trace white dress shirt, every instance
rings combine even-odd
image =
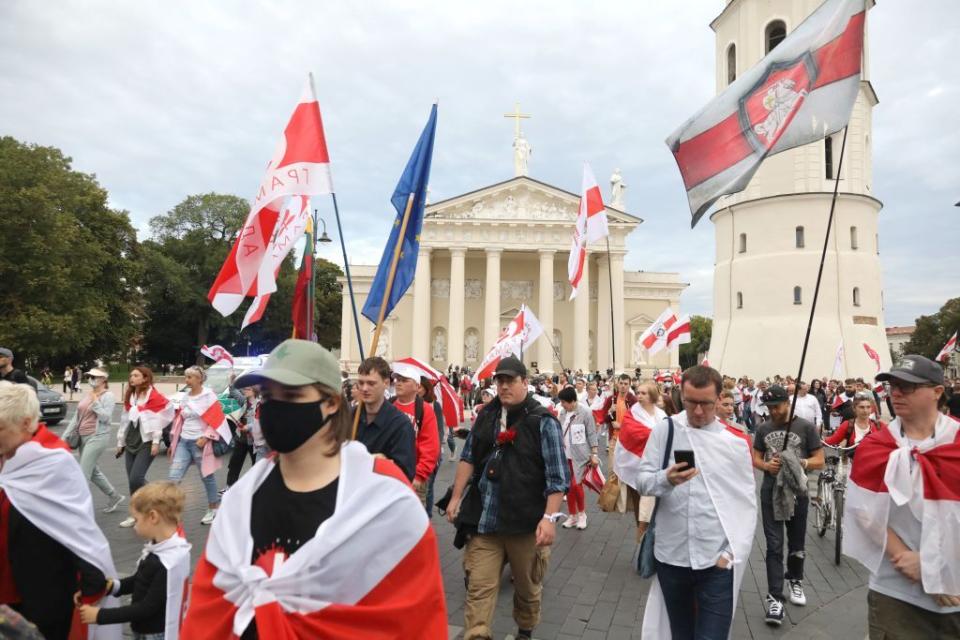
[[[815,395],[808,393],[797,398],[795,412],[795,416],[805,419],[818,427],[823,424],[822,413],[819,401]],[[794,399],[791,395],[790,402]]]
[[[662,563],[700,570],[714,566],[724,551],[728,551],[729,544],[721,522],[704,480],[704,468],[691,480],[676,486],[671,485],[667,479],[665,470],[661,469],[668,436],[668,420],[663,420],[655,426],[646,445],[638,472],[637,487],[640,494],[657,496],[659,501],[655,524],[656,532],[655,557]],[[684,411],[674,416],[674,438],[668,466],[675,464],[673,451],[692,448],[687,434],[690,430]],[[710,425],[701,428],[706,431],[723,431],[726,427],[715,419]]]

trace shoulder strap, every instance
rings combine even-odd
[[[421,427],[423,422],[424,410],[424,403],[423,398],[418,395],[415,399],[415,419],[418,432]]]
[[[661,469],[666,469],[669,465],[669,457],[672,450],[674,433],[674,423],[672,417],[668,416],[668,435],[667,444],[665,450]]]

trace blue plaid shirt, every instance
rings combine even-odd
[[[546,484],[544,492],[545,497],[555,493],[566,493],[569,487],[568,468],[563,448],[560,424],[552,415],[544,415],[541,420],[540,426],[542,455],[544,459]],[[499,507],[499,482],[491,482],[487,480],[485,468],[478,483],[481,496],[482,510],[477,533],[496,533]],[[473,431],[468,434],[460,460],[475,465],[472,449]]]

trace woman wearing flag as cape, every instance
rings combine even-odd
[[[186,638],[423,638],[445,637],[448,629],[436,538],[424,510],[402,472],[390,461],[372,457],[361,443],[345,442],[351,430],[350,411],[340,391],[340,369],[335,358],[323,347],[304,340],[286,340],[271,353],[263,369],[238,377],[237,386],[261,385],[262,397],[260,420],[264,438],[276,455],[260,461],[226,494],[196,572],[190,604],[181,635]]]

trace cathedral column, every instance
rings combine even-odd
[[[584,372],[589,370],[589,309],[590,289],[589,258],[584,260],[580,285],[574,303],[573,367],[574,371],[581,368]]]
[[[597,322],[596,345],[596,368],[603,373],[612,366],[611,357],[611,327],[610,314],[611,310],[609,276],[609,269],[607,255],[597,254],[598,279]]]
[[[537,358],[539,371],[543,372],[554,370],[553,362],[554,358],[551,342],[553,338],[554,284],[554,258],[556,251],[548,249],[541,249],[538,251],[539,257],[539,303],[537,315],[542,326],[544,335],[538,342]]]
[[[449,310],[448,337],[448,362],[458,367],[464,365],[464,330],[465,258],[467,249],[462,247],[450,248],[451,260],[450,275]]]
[[[486,248],[486,273],[485,286],[483,343],[482,352],[490,348],[499,335],[500,329],[500,293],[501,271],[501,260],[502,250],[498,248]]]
[[[431,310],[431,247],[420,246],[414,284],[412,333],[411,346],[413,356],[426,362],[430,362],[430,355]]]
[[[625,323],[624,310],[624,284],[623,253],[616,253],[611,255],[611,273],[613,281],[613,309],[614,339],[616,351],[615,358],[617,370],[622,371],[627,368],[627,360],[625,354],[630,353],[624,341],[624,327]]]

